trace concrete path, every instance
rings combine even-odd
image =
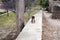
[[[40,11],[36,14],[35,15],[35,23],[31,23],[31,19],[30,19],[22,31],[16,39],[17,40],[42,40],[42,11]]]

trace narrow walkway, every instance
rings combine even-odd
[[[42,40],[42,12],[40,11],[36,14],[35,15],[35,23],[31,23],[31,19],[30,19],[22,31],[19,35],[16,40]]]

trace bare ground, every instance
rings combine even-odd
[[[43,15],[43,25],[42,28],[43,28],[43,30],[42,33],[43,35],[42,35],[42,40],[60,40],[60,26],[57,25],[55,26],[55,25],[52,25],[52,23],[57,24],[59,22],[55,23],[55,21],[50,21],[50,24],[48,20],[46,20],[45,16]],[[51,24],[51,25],[50,25]]]

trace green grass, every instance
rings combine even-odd
[[[5,28],[3,29],[7,28],[5,29],[11,29],[16,27],[16,14],[12,13],[10,13],[8,17],[7,14],[6,14],[2,16],[0,16],[0,28]],[[28,13],[25,13],[24,16],[24,22],[27,22],[28,20]],[[35,12],[31,12],[30,17],[35,14]]]
[[[12,13],[10,13],[8,17],[6,14],[2,16],[0,16],[0,29],[2,27],[3,28],[7,28],[7,29],[16,27],[16,14]],[[28,20],[28,18],[29,16],[27,12],[24,14],[24,22],[27,22]],[[42,7],[40,6],[36,6],[34,7],[31,8],[39,9]],[[33,11],[32,13],[31,11],[30,17],[35,14],[37,13]],[[2,14],[5,12],[1,13]]]
[[[10,13],[8,17],[6,14],[2,16],[0,16],[0,27],[5,28],[9,28],[7,29],[11,28],[14,28],[16,24],[16,17],[15,19],[16,15],[14,13]]]
[[[37,6],[33,6],[30,8],[37,9],[38,10],[42,8],[42,6],[38,5]]]
[[[24,14],[24,21],[25,23],[29,20],[28,19],[29,16],[27,12]],[[35,12],[31,12],[30,14],[30,18],[31,17],[35,14],[37,13]]]
[[[30,17],[34,15],[35,14],[37,13],[35,12],[31,12]]]

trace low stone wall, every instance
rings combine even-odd
[[[60,19],[60,11],[57,11],[53,12],[52,18],[55,19]]]

